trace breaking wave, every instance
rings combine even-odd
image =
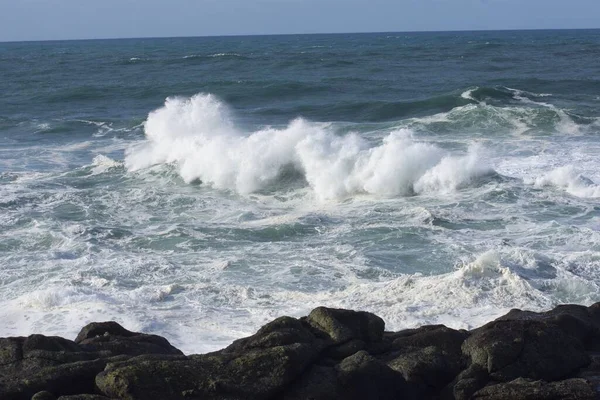
[[[129,171],[135,171],[158,164],[175,164],[183,180],[189,183],[199,180],[216,188],[233,190],[243,195],[267,189],[291,168],[299,173],[320,200],[338,200],[358,194],[367,194],[384,197],[392,197],[437,192],[451,192],[468,185],[479,177],[494,173],[484,160],[482,148],[472,145],[465,154],[450,153],[433,144],[416,141],[407,129],[392,130],[378,145],[372,146],[365,138],[353,133],[337,135],[331,124],[315,123],[300,118],[292,121],[284,128],[267,128],[249,133],[243,132],[235,126],[226,105],[210,94],[199,94],[189,98],[168,98],[163,107],[151,113],[144,125],[147,141],[129,150],[124,163]]]

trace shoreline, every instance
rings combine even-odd
[[[303,318],[281,317],[265,325],[252,336],[237,340],[222,350],[201,355],[185,355],[160,336],[129,331],[115,322],[91,323],[84,327],[75,340],[37,335],[26,337],[0,338],[0,399],[62,400],[143,399],[365,399],[600,399],[600,302],[589,306],[561,305],[549,311],[539,313],[514,309],[507,314],[473,330],[454,330],[441,325],[431,325],[395,332],[385,331],[385,321],[372,313],[319,307]]]

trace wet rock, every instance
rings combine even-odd
[[[592,400],[596,399],[596,394],[585,380],[581,379],[572,379],[556,382],[549,383],[541,381],[533,381],[522,378],[519,378],[510,382],[497,384],[488,386],[476,392],[471,399],[476,400]]]
[[[316,365],[298,379],[293,384],[286,392],[283,397],[284,400],[304,400],[308,399],[315,400],[321,400],[342,399],[342,389],[337,377],[337,372],[333,366],[326,366]]]
[[[336,346],[330,348],[325,352],[325,356],[329,358],[337,360],[341,360],[350,356],[366,348],[366,343],[361,340],[355,339]]]
[[[383,320],[379,317],[371,313],[365,312],[360,312],[348,310],[320,307],[313,310],[309,315],[306,320],[311,326],[327,335],[334,343],[343,343],[355,339],[361,340],[367,343],[372,342],[378,342],[382,340],[385,325]]]
[[[557,326],[567,334],[579,339],[584,345],[585,349],[600,350],[600,312],[594,312],[594,306],[590,307],[586,307],[577,305],[559,305],[555,309],[545,312],[539,313],[514,309],[507,314],[496,320],[519,320],[540,321]]]
[[[235,341],[223,351],[233,353],[245,351],[250,349],[269,348],[277,346],[283,346],[296,343],[316,343],[316,338],[311,332],[308,327],[298,320],[290,317],[281,317],[265,325],[255,334],[247,338],[240,339]]]
[[[595,390],[600,394],[600,353],[590,353],[591,363],[587,366],[579,371],[575,377],[585,379],[591,386]]]
[[[106,395],[119,398],[138,399],[158,398],[165,399],[193,398],[220,399],[261,399],[268,398],[282,392],[285,387],[305,371],[308,366],[316,359],[318,352],[309,345],[297,343],[291,345],[260,349],[252,349],[242,353],[217,352],[199,356],[192,356],[182,360],[146,359],[135,359],[109,367],[95,378],[98,388]]]
[[[84,327],[80,332],[75,340],[79,346],[87,351],[106,352],[111,355],[129,355],[134,356],[146,354],[168,354],[179,355],[183,354],[182,352],[171,345],[168,340],[160,336],[133,332],[127,330],[115,322],[104,322],[100,323],[92,323]]]
[[[384,322],[371,313],[319,307],[303,318],[281,317],[262,327],[254,335],[236,341],[223,350],[203,355],[185,356],[162,337],[129,331],[115,322],[94,323],[84,327],[75,341],[39,335],[22,338],[0,339],[0,400],[43,400],[170,399],[284,399],[288,400],[383,399],[512,399],[592,399],[600,385],[600,353],[595,351],[599,346],[600,302],[590,307],[562,306],[545,313],[538,313],[516,310],[471,332],[451,329],[441,325],[429,326],[397,332],[384,332]]]
[[[489,380],[489,373],[481,365],[473,364],[458,375],[454,382],[442,391],[442,398],[458,400],[470,400],[473,394],[485,386]]]
[[[75,343],[80,343],[85,340],[90,339],[96,338],[102,336],[107,336],[130,337],[138,335],[137,333],[130,331],[126,329],[116,322],[112,321],[106,322],[94,322],[87,325],[81,329],[75,340]]]
[[[0,389],[0,398],[4,400],[21,399],[29,399],[35,394],[42,391],[47,391],[55,395],[68,395],[82,393],[94,393],[95,389],[94,383],[96,375],[103,371],[109,361],[122,361],[126,357],[120,356],[110,359],[99,359],[91,361],[84,361],[60,365],[52,367],[48,367],[26,373],[22,373],[3,379]]]
[[[430,346],[425,348],[412,351],[402,354],[387,362],[388,366],[395,371],[401,373],[405,380],[411,383],[419,386],[424,394],[432,394],[437,392],[453,380],[460,371],[457,364],[451,360],[437,347]]]
[[[394,333],[386,333],[386,339],[392,342],[394,349],[401,349],[409,347],[416,348],[421,348],[431,346],[435,346],[448,353],[461,353],[461,346],[464,341],[469,335],[468,331],[460,330],[455,330],[442,325],[431,325],[414,329],[406,330]]]
[[[567,334],[556,325],[534,320],[499,320],[488,324],[476,330],[462,345],[463,353],[471,358],[472,363],[479,365],[488,371],[492,379],[499,381],[510,381],[520,377],[549,381],[561,379],[590,363],[590,359],[579,340]]]
[[[378,399],[382,400],[387,399],[393,400],[398,399],[408,399],[415,398],[412,390],[407,384],[402,375],[390,368],[384,363],[371,356],[364,351],[361,351],[345,359],[336,367],[337,375],[337,379],[340,384],[341,399],[357,400],[361,399]]]

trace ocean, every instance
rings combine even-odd
[[[588,305],[600,299],[600,30],[562,31],[441,32],[178,38],[0,43],[0,337],[40,333],[73,337],[87,322],[115,320],[131,330],[161,334],[186,353],[213,351],[257,330],[263,324],[281,315],[301,316],[320,305],[371,311],[381,316],[391,331],[427,324],[445,324],[454,328],[473,328],[514,308],[542,310],[564,302]]]

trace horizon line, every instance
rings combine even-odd
[[[62,39],[35,39],[13,40],[0,40],[0,43],[22,43],[45,42],[87,41],[123,40],[158,39],[180,39],[203,38],[254,37],[287,36],[335,35],[362,34],[404,34],[427,33],[456,33],[479,32],[513,32],[536,31],[581,31],[600,30],[600,26],[595,28],[531,28],[509,29],[467,29],[445,30],[423,30],[401,31],[366,31],[344,32],[321,32],[299,33],[278,33],[244,34],[197,35],[153,36],[110,37],[84,38]]]

